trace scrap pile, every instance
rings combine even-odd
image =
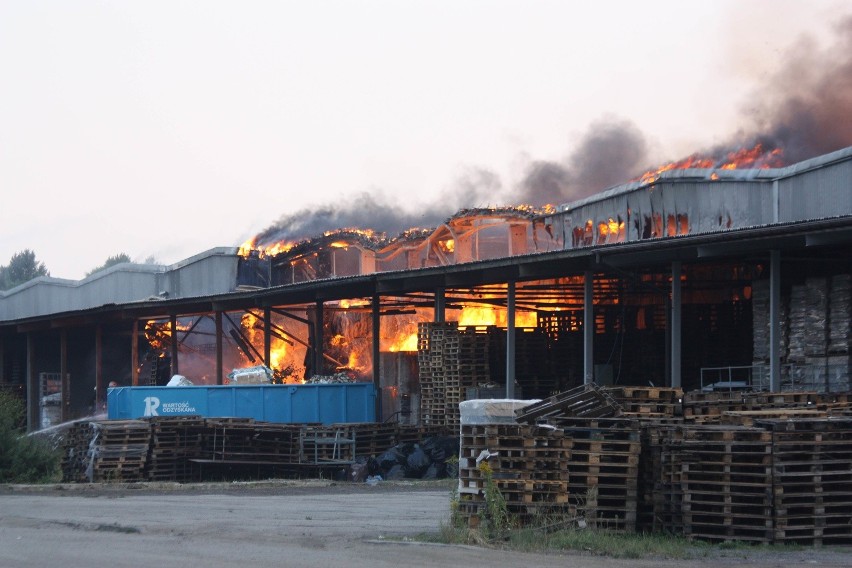
[[[703,393],[684,394],[675,389],[606,389],[586,385],[541,401],[490,401],[521,405],[511,413],[464,406],[487,404],[489,400],[463,402],[459,494],[459,512],[474,527],[488,515],[485,498],[486,480],[480,464],[487,460],[492,482],[506,495],[509,508],[521,522],[543,512],[559,513],[584,524],[624,532],[666,532],[709,541],[746,541],[766,543],[852,544],[852,418],[846,394],[788,393],[740,393],[710,397]]]
[[[416,444],[430,437],[445,434],[443,429],[394,424],[356,423],[336,424],[289,424],[258,421],[250,418],[206,418],[198,416],[165,417],[158,416],[137,420],[112,420],[81,422],[69,430],[63,441],[62,473],[64,482],[133,481],[193,481],[203,477],[204,472],[239,471],[243,476],[324,471],[328,468],[352,465],[361,456],[374,458],[398,444]]]

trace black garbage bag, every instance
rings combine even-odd
[[[405,468],[406,473],[406,477],[413,478],[421,478],[432,463],[432,461],[419,445],[415,445],[411,453],[407,456]]]
[[[405,463],[406,459],[406,455],[401,452],[399,446],[394,446],[383,453],[377,458],[378,464],[382,472],[386,472],[396,465],[401,465]]]
[[[383,476],[385,480],[402,480],[405,476],[405,472],[404,468],[401,464],[397,464],[390,468],[384,476]]]
[[[436,436],[425,439],[423,444],[424,448],[428,448],[428,453],[433,462],[443,463],[452,457],[458,455],[459,451],[459,442],[458,438],[451,436]]]
[[[362,460],[356,458],[355,462],[350,465],[349,474],[349,481],[355,482],[357,483],[364,482],[368,474],[368,464],[366,459]]]
[[[422,475],[421,479],[425,480],[440,479],[446,477],[446,468],[445,464],[441,464],[433,462],[427,469],[423,475]]]
[[[376,458],[371,456],[367,461],[367,472],[368,476],[374,476],[381,473],[381,468],[379,462]]]
[[[410,442],[404,442],[394,446],[401,455],[406,457],[412,453],[416,448],[418,444]],[[400,463],[404,463],[403,459]]]
[[[438,438],[434,436],[430,436],[425,438],[420,442],[419,446],[433,461],[437,461],[433,454],[435,453],[438,441]]]

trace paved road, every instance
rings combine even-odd
[[[198,488],[191,491],[45,490],[38,491],[0,490],[0,568],[57,567],[61,568],[202,566],[206,568],[233,567],[332,567],[477,566],[497,568],[521,566],[558,566],[655,568],[701,566],[701,562],[637,560],[627,561],[579,555],[537,555],[464,546],[448,546],[399,542],[404,537],[437,530],[449,513],[449,493],[445,488],[371,487],[362,484],[320,485],[312,487],[283,486],[244,490],[227,487],[218,490]],[[841,556],[837,562],[802,555],[765,563],[746,561],[748,566],[849,566],[850,556]],[[729,564],[718,559],[703,566]]]

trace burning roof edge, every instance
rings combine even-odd
[[[628,182],[614,186],[587,197],[557,206],[555,213],[562,213],[633,191],[645,187],[649,187],[664,181],[756,181],[769,182],[799,174],[837,162],[852,159],[852,145],[845,148],[780,168],[746,169],[696,168],[678,169],[662,172],[650,181],[646,179]]]

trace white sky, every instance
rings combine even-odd
[[[54,277],[77,279],[115,253],[170,264],[217,246],[236,246],[286,214],[313,205],[337,203],[360,191],[378,192],[411,210],[452,187],[466,167],[480,167],[496,172],[507,188],[517,183],[530,160],[558,160],[566,156],[591,122],[610,115],[631,120],[647,137],[660,160],[676,159],[724,139],[736,130],[749,92],[783,63],[783,51],[805,32],[821,39],[842,14],[852,13],[850,2],[822,0],[652,1],[365,1],[164,1],[0,0],[0,266],[21,250],[32,249]]]

